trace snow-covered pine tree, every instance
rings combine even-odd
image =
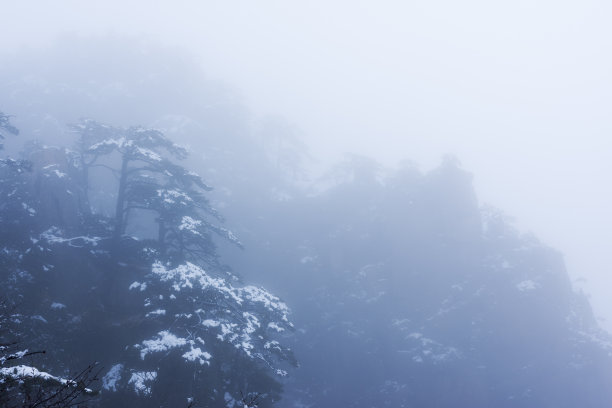
[[[210,233],[213,232],[223,236],[238,245],[240,241],[230,232],[217,224],[223,219],[210,205],[203,193],[212,189],[198,175],[173,162],[171,158],[182,159],[187,156],[187,149],[174,143],[157,130],[139,127],[117,128],[101,124],[91,120],[83,120],[72,128],[79,133],[79,147],[82,167],[86,177],[89,169],[95,166],[105,167],[113,172],[119,180],[116,191],[113,240],[118,244],[130,223],[133,213],[139,211],[154,212],[157,225],[157,243],[165,255],[178,261],[191,259],[210,263],[215,260],[209,257],[215,252]],[[113,155],[115,167],[107,163],[113,163]],[[105,159],[107,164],[99,163]]]
[[[192,406],[231,406],[256,394],[259,407],[271,406],[280,396],[280,378],[287,374],[283,366],[295,363],[290,351],[277,338],[292,330],[286,305],[264,289],[241,284],[239,278],[221,267],[211,236],[218,234],[236,243],[237,239],[220,225],[221,218],[206,201],[204,192],[210,189],[198,176],[170,160],[185,157],[186,150],[172,143],[159,131],[140,128],[116,128],[85,120],[75,127],[80,136],[77,152],[37,145],[29,153],[34,171],[23,176],[24,182],[16,193],[32,194],[31,211],[37,218],[22,245],[14,250],[16,262],[1,276],[4,282],[10,281],[13,294],[23,297],[29,313],[38,317],[23,323],[37,342],[52,345],[52,358],[58,370],[67,370],[66,360],[75,365],[96,359],[105,367],[100,401],[103,406],[117,404],[136,406],[180,406],[189,400]],[[105,216],[98,199],[84,198],[82,192],[96,192],[110,188],[116,192],[106,195],[113,200],[114,214]],[[60,212],[63,207],[74,209],[71,215]],[[109,174],[115,174],[117,182],[109,184]],[[150,234],[151,226],[155,226],[156,234]],[[41,326],[49,331],[41,334]]]

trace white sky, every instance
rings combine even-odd
[[[608,318],[605,326],[612,331],[612,118],[612,2],[589,0],[518,0],[499,2],[480,0],[360,1],[356,0],[296,1],[289,0],[147,1],[1,1],[3,18],[0,27],[0,48],[5,49],[51,43],[60,33],[101,34],[125,34],[147,37],[189,50],[199,57],[208,76],[226,81],[242,93],[250,109],[257,114],[280,113],[300,127],[314,155],[330,161],[346,151],[368,154],[390,165],[406,157],[429,169],[446,153],[454,153],[475,176],[475,184],[481,201],[499,206],[548,243],[564,252],[572,278],[585,277],[597,315]]]

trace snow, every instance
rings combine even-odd
[[[149,395],[151,392],[151,387],[146,385],[145,383],[153,381],[157,378],[157,372],[154,371],[148,372],[141,371],[143,372],[133,372],[128,384],[134,384],[134,389],[137,394]]]
[[[116,391],[117,384],[121,378],[121,372],[124,366],[121,364],[114,364],[108,372],[102,379],[102,387],[107,390]]]
[[[142,283],[135,281],[129,286],[129,290],[136,289],[140,289],[138,290],[142,291],[146,290],[147,286],[147,284],[146,283]]]
[[[178,337],[168,331],[162,331],[158,333],[158,338],[156,339],[146,340],[142,342],[142,346],[140,353],[141,359],[145,360],[144,359],[147,354],[152,353],[166,351],[178,347],[186,345],[188,343],[186,339]]]
[[[87,245],[96,246],[101,239],[100,237],[83,236],[79,236],[68,238],[62,237],[62,232],[59,228],[54,226],[40,234],[40,239],[44,240],[50,244],[62,244],[66,243],[72,247],[81,248]]]
[[[316,262],[316,258],[312,256],[305,256],[300,259],[300,263],[304,264]]]
[[[89,147],[88,152],[94,154],[104,152],[111,150],[129,148],[129,152],[134,158],[147,161],[160,162],[162,161],[162,157],[157,153],[150,149],[135,145],[135,141],[122,137],[116,139],[112,138],[106,139]]]
[[[60,171],[56,169],[54,169],[52,173],[56,175],[56,177],[61,178],[63,178],[67,176],[67,174]]]
[[[224,228],[220,228],[222,232],[224,232],[226,236],[226,237],[229,241],[239,245],[242,245],[240,241],[236,235],[230,230]]]
[[[226,391],[224,395],[224,400],[226,404],[226,408],[240,408],[240,406],[241,404]]]
[[[21,382],[28,379],[37,379],[54,382],[64,385],[77,386],[76,382],[59,377],[54,376],[46,372],[40,371],[34,367],[23,365],[19,365],[17,366],[0,368],[0,381],[2,379],[9,378]],[[87,388],[83,389],[87,393],[92,393],[93,391]]]
[[[89,147],[88,151],[91,153],[95,153],[96,151],[101,149],[104,148],[119,148],[125,145],[126,139],[124,138],[120,138],[118,139],[106,139]]]
[[[524,280],[516,285],[516,287],[520,292],[530,291],[538,288],[540,285],[532,280]]]
[[[430,338],[426,337],[421,332],[413,332],[408,335],[407,338],[411,343],[417,343],[416,347],[414,347],[408,350],[398,350],[399,353],[406,353],[412,356],[412,360],[418,363],[423,363],[426,359],[435,364],[443,363],[460,358],[462,354],[454,347],[446,346]]]
[[[51,164],[41,168],[44,170],[50,170],[52,174],[53,174],[58,178],[63,178],[67,176],[68,175],[53,167],[57,167],[57,164]]]
[[[197,361],[202,365],[206,364],[209,365],[209,361],[212,357],[212,355],[198,347],[194,347],[196,343],[192,340],[188,340],[177,336],[167,331],[162,331],[158,333],[158,338],[144,341],[143,340],[142,345],[137,345],[137,347],[141,348],[140,355],[143,360],[147,354],[151,353],[162,352],[188,345],[191,346],[189,350],[182,354],[182,356],[185,360],[192,361]],[[204,341],[199,337],[198,341],[204,345]]]
[[[262,359],[274,369],[260,352],[283,351],[278,342],[266,342],[264,335],[282,332],[293,326],[288,319],[289,309],[279,298],[256,286],[234,287],[227,279],[209,275],[203,268],[189,262],[173,267],[169,266],[158,261],[152,265],[151,274],[145,278],[149,280],[147,290],[159,288],[158,282],[162,282],[171,293],[160,297],[160,293],[147,293],[146,305],[152,309],[146,316],[167,316],[165,303],[176,299],[191,302],[195,299],[207,299],[206,303],[213,302],[218,308],[196,307],[189,313],[172,314],[174,327],[181,327],[176,323],[180,319],[190,327],[188,334],[182,337],[165,330],[137,345],[143,360],[149,353],[165,352],[175,349],[181,349],[181,355],[185,360],[198,362],[204,366],[212,358],[195,340],[203,345],[204,341],[199,338],[196,330],[204,331],[214,339],[228,343],[249,357]],[[135,282],[130,286],[134,289],[140,288],[141,282]]]
[[[289,309],[285,303],[281,302],[279,298],[273,295],[264,289],[253,286],[246,286],[239,289],[239,293],[251,302],[258,303],[262,303],[265,308],[269,311],[276,311],[282,313],[282,321],[288,322],[288,317]]]
[[[178,228],[182,231],[185,230],[194,234],[195,235],[202,235],[196,230],[202,225],[202,221],[200,220],[196,220],[191,217],[187,216],[184,216],[181,221],[181,223]]]
[[[152,150],[140,147],[134,147],[133,153],[140,158],[142,158],[157,162],[163,161],[160,155],[153,151]]]
[[[204,353],[200,348],[196,348],[192,347],[191,350],[183,354],[182,357],[189,361],[194,361],[198,360],[201,365],[206,364],[210,364],[208,360],[212,357],[210,353],[204,351]]]
[[[235,344],[235,347],[243,350],[249,357],[251,356],[251,352],[254,347],[252,343],[249,341],[251,340],[249,336],[247,335],[248,336],[244,336],[246,340],[238,344]]]
[[[576,333],[588,340],[588,341],[598,345],[602,349],[608,352],[608,356],[612,356],[612,342],[606,332],[605,334],[601,332],[598,333],[594,331],[589,332],[583,331],[579,331]]]
[[[201,324],[207,327],[218,327],[220,324],[220,322],[215,320],[210,319],[206,319],[201,322]]]
[[[147,313],[145,316],[145,317],[156,316],[162,316],[166,314],[166,310],[162,309],[158,309]]]
[[[264,349],[277,349],[278,351],[282,351],[280,344],[278,341],[272,340],[274,341],[269,341],[264,344]]]
[[[36,210],[28,205],[27,203],[23,202],[22,201],[22,206],[24,210],[28,211],[31,216],[34,216],[32,215],[36,214]]]
[[[243,312],[243,317],[247,323],[245,328],[245,332],[249,334],[254,333],[257,328],[261,327],[261,325],[257,317],[251,313],[249,312]]]
[[[236,290],[230,285],[226,283],[224,279],[210,277],[204,270],[198,266],[189,262],[181,265],[173,269],[168,270],[160,262],[156,262],[152,268],[152,272],[160,277],[160,281],[172,281],[172,286],[175,291],[179,291],[184,288],[194,288],[194,284],[199,286],[202,290],[210,288],[217,290],[227,296],[233,298],[236,302],[241,303],[242,299],[236,294]]]
[[[66,308],[66,305],[63,304],[58,302],[53,302],[50,307],[53,309],[59,310],[57,309],[62,309]]]
[[[221,324],[221,332],[217,337],[218,339],[223,341],[227,337],[229,338],[230,342],[233,342],[238,336],[239,335],[235,334],[234,329],[239,325],[231,323],[226,323],[228,324]]]
[[[21,380],[29,378],[39,378],[45,380],[54,380],[63,383],[61,378],[50,375],[49,373],[39,371],[37,368],[29,366],[23,365],[19,365],[17,366],[1,368],[0,371],[0,378],[9,378],[17,380]]]
[[[0,355],[0,365],[3,365],[6,361],[10,360],[14,360],[23,358],[28,352],[28,348],[17,352],[6,355]],[[6,350],[7,346],[0,346],[0,351],[5,350]]]
[[[277,322],[271,322],[268,324],[268,328],[275,330],[278,332],[280,332],[284,331],[284,328],[280,327]]]
[[[193,202],[193,200],[190,196],[183,192],[173,189],[170,190],[166,189],[158,189],[157,192],[158,197],[161,198],[164,203],[169,204],[175,204],[178,200],[181,205],[186,205]]]
[[[31,316],[31,319],[38,320],[42,321],[44,323],[48,323],[48,322],[45,318],[40,315],[35,315]]]

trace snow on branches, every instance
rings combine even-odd
[[[118,244],[128,225],[134,222],[136,213],[144,211],[154,213],[158,229],[157,239],[160,247],[164,253],[180,261],[186,260],[211,261],[211,255],[214,249],[210,234],[214,233],[238,245],[239,241],[231,232],[216,224],[223,219],[209,204],[203,192],[212,190],[199,175],[175,163],[171,159],[184,159],[187,155],[187,149],[172,142],[159,131],[140,127],[122,128],[111,127],[89,120],[85,120],[72,127],[80,135],[79,144],[82,166],[86,174],[89,168],[101,167],[111,171],[118,179],[115,208],[113,241]],[[187,220],[192,220],[189,228],[184,228]]]
[[[172,349],[180,349],[182,358],[189,361],[197,361],[201,364],[208,364],[209,360],[214,357],[213,350],[221,343],[229,344],[241,352],[248,358],[263,361],[279,375],[284,375],[286,371],[276,368],[274,364],[292,360],[291,351],[270,337],[285,331],[292,331],[293,325],[289,320],[289,308],[281,300],[264,289],[254,286],[235,287],[225,279],[212,276],[199,266],[188,262],[172,268],[156,261],[144,282],[134,282],[130,286],[134,293],[143,297],[144,305],[150,311],[146,317],[159,323],[161,327],[173,327],[158,332],[134,347],[139,350],[142,361],[150,354],[166,352]]]

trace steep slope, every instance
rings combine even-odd
[[[573,289],[564,266],[562,255],[534,238],[516,231],[500,212],[490,208],[479,209],[470,176],[449,159],[437,169],[424,175],[408,166],[384,178],[377,177],[374,167],[354,163],[347,181],[313,197],[278,203],[275,210],[252,222],[252,230],[265,231],[261,224],[276,224],[275,230],[256,242],[249,242],[242,260],[256,270],[277,272],[266,277],[293,305],[298,332],[294,345],[301,367],[289,384],[283,406],[412,407],[426,406],[447,407],[603,407],[612,404],[612,343],[609,335],[598,327],[585,295]]]

